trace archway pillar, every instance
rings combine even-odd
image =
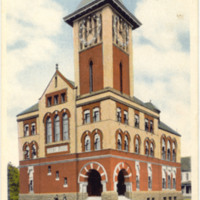
[[[87,190],[88,182],[81,182],[83,183],[79,183],[79,192],[82,193],[87,193]]]
[[[101,200],[118,200],[118,193],[113,191],[108,191],[106,192],[102,192],[101,198],[103,199]]]

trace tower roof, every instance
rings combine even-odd
[[[69,15],[65,17],[64,16],[64,21],[70,25],[73,26],[73,21],[88,13],[89,12],[90,12],[105,5],[106,4],[108,4],[114,8],[132,25],[132,29],[135,29],[141,26],[141,22],[125,7],[122,1],[123,0],[82,0],[75,11]]]

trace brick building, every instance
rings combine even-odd
[[[182,199],[181,190],[180,135],[160,120],[160,110],[150,102],[145,103],[134,97],[133,82],[133,63],[132,40],[132,31],[142,24],[130,13],[120,0],[82,0],[76,11],[64,18],[65,22],[72,26],[74,35],[74,53],[75,83],[65,78],[57,68],[47,87],[37,103],[24,111],[17,116],[19,139],[20,169],[20,200],[38,199],[81,200],[89,199],[94,196],[104,200],[130,199],[145,200],[178,200]]]

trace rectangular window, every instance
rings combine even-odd
[[[67,183],[67,178],[65,176],[64,181],[64,186],[65,186],[69,185]]]
[[[153,133],[153,121],[151,119],[150,124],[150,132]]]
[[[166,200],[166,197],[163,197],[163,200]]]
[[[33,180],[30,180],[29,185],[29,192],[33,192]]]
[[[171,178],[172,177],[168,176],[168,186],[169,190],[171,187]]]
[[[56,180],[59,180],[59,171],[56,171]]]
[[[120,122],[121,122],[121,108],[117,108],[117,121]]]
[[[172,197],[169,197],[169,200],[172,200]]]
[[[124,123],[127,124],[128,124],[128,112],[126,111],[124,111]]]
[[[174,200],[177,200],[176,196],[175,198],[174,196]]]
[[[58,95],[55,95],[54,98],[54,105],[58,105]]]
[[[91,111],[87,110],[85,111],[84,112],[84,124],[86,124],[90,123],[90,112]]]
[[[155,200],[155,198],[152,198],[152,200]]]
[[[152,180],[150,176],[148,178],[148,188],[151,189],[152,189]]]
[[[145,131],[149,131],[149,123],[148,125],[149,121],[148,119],[145,119]]]
[[[164,177],[162,180],[162,188],[165,189],[166,189],[166,179]]]
[[[35,124],[34,122],[31,126],[31,135],[36,135],[36,131]]]
[[[48,166],[48,175],[51,175],[51,166]]]
[[[24,135],[25,137],[29,136],[29,125],[27,123],[24,127]]]
[[[173,189],[176,189],[176,180],[177,179],[173,178]]]
[[[139,189],[140,187],[139,176],[137,174],[136,179],[136,188]]]
[[[67,94],[63,93],[61,95],[61,103],[64,103],[66,100],[66,95]]]
[[[47,105],[49,108],[52,104],[52,97],[48,97],[47,100]]]
[[[100,115],[99,108],[94,108],[93,111],[93,122],[97,122],[100,121]]]
[[[147,198],[147,200],[150,200],[150,198]]]
[[[135,116],[135,127],[138,128],[139,128],[139,115],[137,113]]]

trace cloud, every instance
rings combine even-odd
[[[180,42],[183,42],[182,38],[189,33],[189,13],[188,9],[189,5],[189,0],[166,1],[158,0],[142,0],[137,3],[135,14],[142,23],[143,25],[137,30],[133,32],[134,50],[135,84],[135,95],[145,101],[152,100],[155,105],[161,110],[161,120],[162,120],[182,135],[182,147],[186,146],[188,142],[191,143],[190,122],[190,61],[189,63],[190,56],[189,51],[185,51],[186,46]],[[183,148],[182,155],[188,155],[188,151]]]

